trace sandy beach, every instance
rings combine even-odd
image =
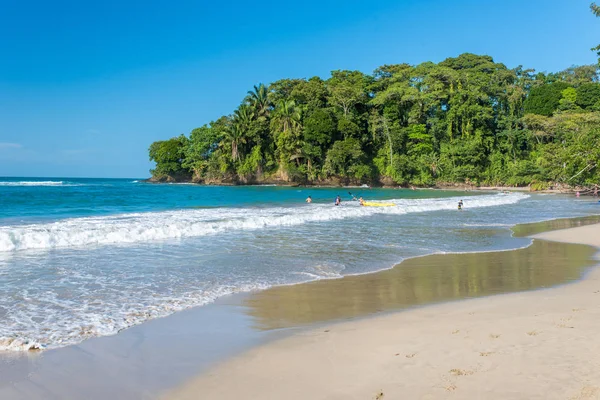
[[[553,288],[457,301],[324,326],[258,347],[219,365],[181,387],[164,395],[165,399],[452,399],[600,399],[600,342],[595,339],[600,331],[600,270],[593,268],[581,281]],[[539,240],[586,244],[600,248],[600,224],[538,234],[534,237]]]

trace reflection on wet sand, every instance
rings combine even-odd
[[[291,286],[276,287],[248,296],[245,302],[249,314],[255,318],[256,327],[263,330],[299,326],[307,324],[363,316],[387,310],[396,310],[413,306],[459,299],[548,287],[579,279],[586,268],[594,264],[592,257],[596,250],[591,246],[550,242],[535,240],[530,247],[518,250],[480,253],[430,255],[406,260],[392,269],[376,273],[326,280]]]
[[[515,225],[512,229],[515,237],[523,237],[530,236],[541,233],[551,231],[595,224],[600,223],[600,215],[593,215],[584,217],[559,219],[532,223]]]

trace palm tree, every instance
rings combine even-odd
[[[288,133],[288,132],[297,133],[301,127],[302,109],[296,106],[295,102],[292,100],[284,101],[283,99],[275,110],[273,117],[272,122],[278,131]]]
[[[271,128],[275,136],[282,163],[289,161],[295,160],[298,165],[298,157],[293,156],[299,154],[299,150],[302,145],[301,137],[302,125],[302,111],[301,107],[296,106],[295,102],[291,100],[286,101],[282,100],[274,111],[271,121]]]
[[[231,145],[231,155],[233,162],[238,161],[240,157],[239,150],[239,146],[245,143],[245,139],[244,132],[241,126],[234,122],[229,125],[227,129],[223,133],[223,137],[227,143]]]
[[[254,85],[253,90],[249,91],[246,98],[246,103],[254,109],[255,113],[254,117],[257,118],[264,117],[268,117],[270,110],[270,104],[268,98],[268,91],[265,85],[261,83],[258,86]]]
[[[438,174],[438,172],[442,172],[440,165],[440,159],[439,155],[433,152],[423,156],[423,160],[431,171],[432,177],[434,177],[435,178]]]
[[[307,144],[301,141],[298,143],[298,147],[294,151],[294,152],[290,157],[290,161],[295,161],[298,166],[300,165],[300,160],[306,160],[307,168],[309,172],[312,172],[312,166],[311,155],[307,152],[305,146]]]
[[[234,115],[233,117],[234,123],[238,124],[242,129],[247,130],[251,122],[255,116],[255,110],[249,104],[243,103],[234,111]]]

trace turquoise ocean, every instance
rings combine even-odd
[[[513,224],[560,218],[600,214],[600,204],[592,199],[542,194],[424,190],[352,188],[309,188],[262,186],[219,187],[182,184],[150,184],[138,179],[0,178],[0,351],[21,351],[34,348],[54,348],[78,343],[88,338],[114,334],[123,329],[191,307],[204,305],[228,294],[265,289],[272,286],[367,273],[392,267],[406,258],[435,253],[485,251],[525,247],[531,239],[512,237],[510,229]],[[361,207],[352,196],[393,203],[394,207]],[[333,203],[337,194],[344,200],[338,208]],[[465,209],[459,212],[456,204],[462,199]],[[312,205],[303,202],[309,194],[314,199]]]

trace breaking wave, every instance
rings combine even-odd
[[[66,182],[60,181],[0,181],[0,186],[64,186]]]
[[[355,202],[348,202],[339,207],[334,207],[329,204],[318,204],[290,207],[252,208],[219,208],[124,214],[120,215],[66,219],[51,223],[0,226],[0,252],[7,252],[31,249],[47,249],[96,245],[123,244],[150,241],[204,236],[239,230],[251,230],[284,227],[327,221],[366,217],[378,214],[400,215],[410,213],[428,212],[457,209],[455,198],[441,198],[439,199],[408,199],[388,200],[394,203],[396,207],[361,207]],[[530,196],[524,194],[516,193],[509,195],[488,195],[469,197],[465,205],[465,209],[499,206],[516,203]]]

